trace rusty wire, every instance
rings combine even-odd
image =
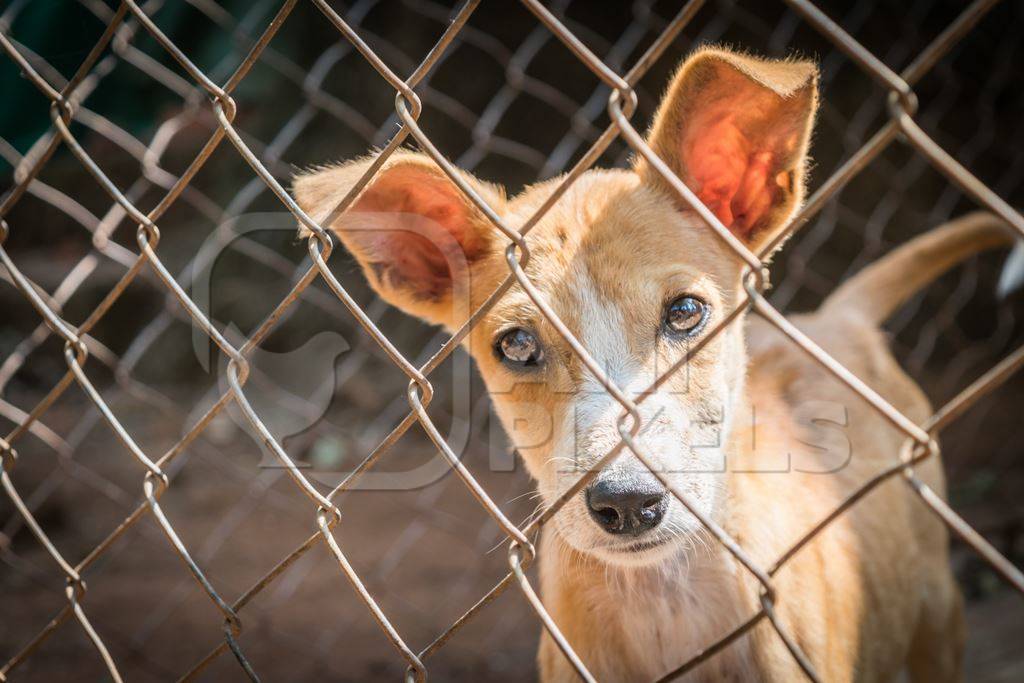
[[[761,608],[661,680],[669,680],[693,669],[764,620],[772,626],[809,680],[819,680],[813,666],[776,617],[774,574],[822,530],[880,483],[897,476],[956,534],[1013,587],[1024,593],[1024,575],[914,475],[913,465],[939,453],[936,434],[1024,365],[1024,347],[1020,347],[919,425],[899,411],[787,321],[767,299],[763,260],[774,244],[755,255],[745,248],[647,146],[632,117],[637,107],[636,84],[703,6],[702,0],[689,0],[628,70],[602,60],[559,14],[537,0],[521,1],[548,34],[565,45],[565,59],[576,59],[610,90],[605,100],[610,121],[605,130],[591,130],[592,142],[541,207],[522,225],[508,225],[457,172],[420,123],[430,73],[464,31],[480,0],[466,0],[407,79],[362,37],[357,22],[340,14],[323,0],[310,0],[350,50],[354,49],[394,92],[396,124],[366,173],[322,223],[327,225],[351,203],[396,149],[411,139],[419,145],[507,239],[508,277],[435,354],[417,363],[405,357],[330,270],[334,242],[329,232],[305,214],[278,180],[276,145],[253,142],[234,123],[239,110],[231,95],[258,61],[265,60],[300,83],[312,106],[331,110],[372,134],[351,105],[331,97],[319,87],[326,71],[305,72],[269,45],[299,0],[285,0],[255,39],[236,27],[210,2],[192,3],[220,25],[230,29],[246,54],[239,63],[204,73],[152,19],[150,4],[123,0],[115,11],[99,3],[86,3],[107,27],[73,77],[65,82],[37,56],[8,36],[9,21],[0,20],[0,47],[50,105],[52,128],[23,156],[3,150],[15,167],[14,183],[0,204],[0,259],[11,281],[44,321],[0,368],[0,390],[32,351],[53,334],[64,343],[65,374],[28,413],[3,406],[16,426],[0,440],[1,484],[25,523],[66,579],[66,604],[0,671],[4,679],[73,615],[114,680],[122,680],[116,661],[86,615],[89,591],[81,575],[148,512],[222,619],[224,639],[183,675],[192,679],[227,649],[248,677],[258,678],[240,643],[244,630],[240,611],[321,541],[406,666],[408,680],[426,680],[429,659],[509,586],[517,586],[570,664],[584,680],[594,680],[533,587],[525,570],[537,556],[533,542],[539,529],[606,465],[626,449],[643,462],[761,587]],[[726,531],[700,512],[657,470],[634,438],[643,427],[637,406],[649,392],[634,401],[612,381],[555,314],[523,269],[530,256],[525,237],[557,200],[616,141],[622,141],[654,168],[745,265],[745,300],[651,385],[656,388],[746,310],[754,310],[874,409],[907,438],[900,461],[863,484],[771,565],[760,567]],[[620,441],[556,501],[523,526],[513,523],[460,459],[427,411],[435,392],[429,377],[512,285],[518,285],[621,408]],[[510,570],[488,593],[419,652],[410,647],[348,559],[339,532],[345,527],[340,499],[416,424],[505,536]],[[379,351],[408,378],[405,415],[340,485],[327,492],[316,486],[264,423],[247,396],[249,357],[304,297],[325,310],[340,301]],[[167,472],[231,402],[239,408],[260,441],[305,497],[315,531],[236,600],[225,599],[177,532],[159,500],[173,483]],[[290,281],[291,290],[241,343],[233,343],[212,323],[164,263],[159,253],[160,219],[180,200],[216,222],[228,213],[189,184],[225,140],[254,171],[253,187],[266,187],[306,230],[310,264],[299,267],[252,244],[240,247]],[[26,504],[10,475],[17,467],[16,443],[31,432],[67,453],[73,446],[48,433],[41,419],[72,384],[80,387],[126,451],[125,466],[141,467],[142,502],[76,565],[64,558]],[[893,143],[906,144],[975,201],[1000,216],[1024,237],[1024,218],[925,133],[918,123],[914,85],[972,30],[998,0],[976,0],[898,75],[808,0],[785,0],[788,5],[882,88],[888,97],[888,121],[814,192],[776,244],[809,220]],[[79,222],[91,232],[94,250],[126,270],[84,322],[74,325],[62,317],[62,306],[99,262],[90,253],[51,295],[26,277],[3,246],[13,229],[5,219],[26,193],[50,199],[61,194],[36,178],[60,146],[65,146],[112,200],[111,211],[101,219],[79,212]],[[148,454],[136,441],[90,378],[90,359],[112,369],[123,389],[158,404],[164,399],[131,378],[130,371],[172,319],[198,326],[226,361],[227,390],[162,454]],[[145,185],[120,190],[72,131],[76,123],[118,140],[130,136],[84,107],[87,98],[117,61],[124,61],[182,95],[186,105],[162,126],[149,145],[124,142],[145,168],[145,180],[165,193],[149,213],[136,208]],[[166,292],[168,305],[120,359],[89,334],[136,278]],[[204,116],[215,123],[213,132],[180,176],[166,171],[158,162],[176,130]],[[187,77],[157,66],[130,43],[141,33],[151,37]],[[136,225],[137,253],[110,241],[111,232],[124,218]],[[320,279],[336,300],[311,285]]]

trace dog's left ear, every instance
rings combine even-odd
[[[817,103],[817,68],[809,61],[765,60],[707,47],[686,60],[675,75],[661,103],[647,140],[652,149],[736,236],[755,251],[773,237],[784,226],[803,200],[806,155]],[[648,182],[667,188],[664,179],[641,158],[635,168]]]

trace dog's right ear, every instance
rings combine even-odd
[[[470,283],[476,265],[499,248],[500,234],[476,206],[428,156],[403,150],[393,153],[347,210],[324,227],[332,229],[360,264],[372,287],[388,302],[431,323],[452,326],[460,325],[470,306]],[[300,206],[319,224],[331,217],[335,208],[368,169],[374,159],[365,158],[297,175],[293,191]],[[462,177],[493,208],[500,212],[506,200],[503,191],[463,173]]]
[[[647,140],[651,148],[739,239],[755,250],[776,235],[796,210],[803,198],[805,161],[817,103],[817,68],[809,61],[761,59],[718,48],[704,48],[687,59],[677,71],[659,107]],[[670,190],[662,177],[641,158],[635,168],[650,184]]]

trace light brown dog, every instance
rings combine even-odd
[[[862,483],[899,458],[904,436],[772,326],[739,317],[639,404],[645,425],[637,440],[669,480],[701,512],[717,521],[761,567],[767,567]],[[551,615],[591,673],[603,681],[651,681],[671,671],[757,612],[759,586],[633,455],[626,450],[560,511],[545,530],[539,553],[543,597]],[[618,386],[635,398],[742,301],[741,262],[644,161],[627,170],[591,170],[581,176],[526,237],[531,255],[525,271],[552,309]],[[946,529],[899,480],[888,480],[827,527],[775,574],[778,619],[825,681],[887,681],[908,668],[915,682],[957,680],[962,642],[961,601],[949,568]],[[648,136],[649,145],[741,241],[755,252],[778,234],[802,201],[806,155],[817,102],[815,66],[805,61],[763,61],[716,48],[691,55],[674,77]],[[508,274],[505,239],[427,156],[403,151],[391,157],[346,213],[330,225],[362,265],[373,287],[385,300],[431,323],[457,328]],[[465,342],[486,381],[498,413],[546,502],[551,502],[618,441],[617,420],[622,411],[519,286],[513,286],[479,322]],[[1008,241],[994,218],[974,214],[906,245],[839,288],[818,312],[792,319],[803,331],[912,420],[921,422],[931,414],[927,399],[895,363],[878,326],[901,302],[970,253]],[[687,680],[787,681],[800,679],[797,663],[765,620],[694,670]],[[367,168],[366,158],[298,176],[294,187],[299,203],[318,221],[324,220]],[[509,199],[499,187],[462,176],[508,225],[521,226],[549,196],[560,180],[538,184]],[[546,634],[538,654],[543,681],[574,680],[573,670]],[[942,495],[942,463],[932,457],[917,468],[917,475]]]

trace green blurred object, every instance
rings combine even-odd
[[[52,66],[64,80],[58,81],[52,71],[40,71],[57,89],[71,77],[102,35],[107,25],[82,4],[71,0],[20,0],[20,11],[12,13],[16,20],[11,24],[0,23],[0,30],[24,51],[27,47]],[[3,57],[0,61],[0,128],[5,138],[20,154],[24,154],[50,126],[49,103],[22,74],[13,60]],[[138,73],[128,73],[118,80],[119,87],[100,87],[86,99],[88,108],[113,118],[134,136],[141,137],[154,125],[154,113],[178,99],[176,95],[150,78]],[[163,6],[153,15],[160,29],[170,35],[189,36],[192,40],[182,42],[187,55],[200,66],[208,68],[220,61],[233,46],[208,20],[202,21],[194,8],[183,2],[173,2]],[[180,69],[145,30],[139,28],[134,33],[131,44],[180,74]],[[0,173],[10,173],[10,164],[0,155]],[[222,2],[226,10],[247,2]],[[133,67],[119,64],[114,68],[134,71]],[[107,0],[111,13],[115,10]]]

